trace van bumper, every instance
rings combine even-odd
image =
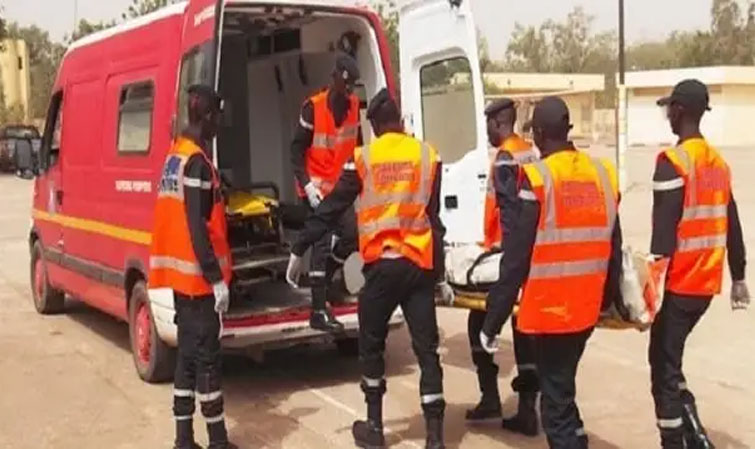
[[[345,330],[344,334],[336,337],[309,327],[309,311],[298,310],[284,315],[279,314],[263,315],[250,318],[225,318],[222,333],[222,344],[224,348],[240,350],[254,349],[255,351],[288,347],[303,343],[320,340],[329,341],[335,338],[356,338],[358,334],[358,317],[356,304],[333,308],[333,313],[344,326]],[[168,289],[154,289],[149,292],[152,312],[158,336],[168,345],[177,347],[177,327],[174,321],[175,314],[172,291]],[[401,327],[404,321],[402,312],[398,308],[389,322],[389,328]]]

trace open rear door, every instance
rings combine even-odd
[[[483,116],[484,106],[483,84],[479,66],[476,29],[471,11],[470,0],[401,0],[400,5],[400,26],[401,101],[407,130],[419,138],[431,143],[440,153],[444,163],[442,195],[442,219],[448,230],[447,241],[454,243],[482,242],[484,199],[488,167],[486,128]]]

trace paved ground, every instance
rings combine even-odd
[[[31,303],[28,281],[28,252],[25,239],[29,223],[30,183],[2,176],[0,186],[4,209],[0,215],[0,424],[0,449],[52,448],[113,449],[170,447],[173,432],[170,385],[146,385],[136,377],[128,349],[127,326],[72,301],[66,315],[43,317],[36,314]],[[227,414],[231,437],[244,448],[350,448],[350,422],[363,413],[364,403],[356,383],[358,372],[356,361],[340,358],[333,349],[308,347],[271,354],[262,366],[241,358],[226,359]],[[722,449],[755,447],[755,382],[755,312],[731,314],[726,297],[717,299],[689,341],[685,361],[686,373],[714,442]],[[598,331],[589,343],[578,378],[579,401],[594,449],[657,447],[646,357],[647,335],[634,332]],[[447,433],[449,448],[545,448],[544,439],[523,439],[505,433],[496,427],[470,428],[463,424],[463,412],[477,400],[476,382],[467,348],[465,313],[455,310],[441,310],[440,317],[446,394],[448,402]],[[389,386],[385,406],[392,447],[415,448],[423,446],[423,423],[418,402],[418,370],[404,329],[392,334],[388,346]],[[622,216],[627,242],[645,250],[649,237],[650,176],[654,150],[632,149],[629,161],[631,188],[624,198]],[[755,179],[747,176],[755,171],[755,160],[745,148],[725,151],[734,171],[736,192],[750,248],[755,238]],[[513,365],[509,331],[498,359],[501,366],[500,389],[508,394]],[[513,412],[515,401],[505,396],[505,413]],[[197,423],[199,441],[205,441],[204,432]],[[591,153],[607,154],[607,150],[592,149]]]

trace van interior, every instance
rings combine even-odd
[[[301,227],[308,211],[297,197],[291,162],[291,145],[304,101],[329,84],[337,53],[344,50],[355,56],[362,76],[355,93],[360,96],[363,140],[368,143],[372,132],[364,116],[368,99],[387,83],[375,31],[367,18],[334,9],[235,4],[226,9],[223,20],[219,90],[225,101],[223,124],[218,136],[217,156],[219,168],[232,193],[231,200],[238,203],[257,195],[266,200],[267,212],[247,215],[231,213],[229,217],[229,237],[234,253],[235,279],[232,315],[247,314],[265,308],[267,300],[270,307],[308,305],[309,296],[286,288],[279,288],[280,295],[261,294],[260,289],[269,289],[283,282],[288,258],[287,244]]]

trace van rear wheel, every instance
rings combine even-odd
[[[35,308],[39,314],[53,314],[62,312],[64,308],[65,295],[63,291],[53,288],[49,282],[47,267],[43,255],[43,249],[40,242],[36,241],[32,248],[31,266],[30,269],[31,276],[32,294]]]
[[[173,377],[175,368],[176,350],[162,341],[157,333],[149,302],[148,292],[144,281],[138,281],[134,286],[129,301],[129,325],[131,349],[135,367],[141,379],[150,383],[157,383],[170,381]]]

